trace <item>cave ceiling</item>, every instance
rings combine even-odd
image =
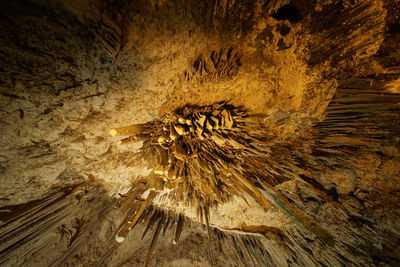
[[[397,266],[400,259],[400,2],[385,0],[273,0],[199,1],[67,0],[18,0],[0,2],[0,266],[354,266]]]

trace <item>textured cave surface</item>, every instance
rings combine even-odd
[[[163,229],[151,255],[149,266],[397,266],[400,259],[400,2],[387,0],[320,0],[210,1],[50,0],[17,0],[0,2],[0,266],[140,266],[144,264],[157,222],[142,239],[146,224],[139,223],[121,244],[115,241],[116,229],[125,216],[118,207],[136,178],[148,176],[152,169],[134,156],[143,143],[138,142],[117,146],[119,137],[109,135],[110,129],[154,121],[185,106],[203,107],[224,101],[261,120],[283,120],[270,133],[284,140],[303,140],[303,129],[315,129],[324,134],[325,141],[348,146],[349,153],[337,163],[338,153],[321,153],[321,169],[312,177],[301,176],[305,182],[289,179],[273,187],[292,205],[327,231],[335,241],[329,244],[301,227],[276,207],[265,209],[255,199],[236,197],[210,211],[211,237],[189,207],[178,207],[162,199],[154,200],[153,205],[162,210],[183,216],[186,222],[177,245],[173,243],[176,225]],[[359,110],[357,114],[340,110],[341,105]],[[293,150],[301,146],[293,141]],[[308,140],[315,146],[316,138]]]

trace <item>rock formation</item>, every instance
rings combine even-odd
[[[0,3],[0,114],[0,264],[6,266],[78,265],[133,266],[337,266],[395,266],[400,260],[400,44],[400,2],[387,0],[331,1],[272,0],[268,1],[160,1],[101,0],[69,1],[18,0]]]

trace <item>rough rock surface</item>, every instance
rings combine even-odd
[[[340,100],[341,92],[346,89],[378,92],[379,96],[389,92],[395,100],[400,92],[400,3],[396,1],[373,0],[353,1],[287,1],[147,1],[107,0],[65,1],[19,0],[0,3],[0,230],[0,264],[39,266],[54,264],[85,266],[96,264],[111,266],[128,266],[144,264],[152,234],[141,237],[146,225],[139,224],[121,244],[115,242],[114,233],[123,216],[116,207],[135,177],[145,176],[152,171],[145,165],[131,166],[130,161],[141,146],[141,142],[117,147],[118,138],[109,136],[110,129],[154,120],[185,105],[206,106],[223,100],[247,110],[248,114],[261,117],[285,114],[290,118],[279,131],[280,136],[294,136],[299,130],[323,122],[333,96]],[[253,264],[284,266],[322,266],[326,265],[393,266],[400,261],[400,165],[398,117],[386,111],[373,115],[376,126],[388,116],[394,120],[387,128],[369,128],[369,132],[385,130],[382,138],[372,139],[379,146],[375,149],[355,151],[343,167],[327,170],[319,175],[314,186],[328,195],[330,199],[324,199],[301,183],[291,180],[276,187],[293,205],[312,218],[335,237],[335,245],[329,246],[310,233],[301,229],[278,209],[264,210],[254,201],[235,198],[210,214],[210,222],[215,229],[209,241],[206,231],[195,221],[184,229],[178,245],[171,243],[175,232],[169,229],[156,245],[150,262],[151,266],[236,266]],[[190,210],[182,209],[183,214],[195,219]],[[161,202],[160,206],[169,209],[168,202]]]

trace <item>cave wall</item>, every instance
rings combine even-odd
[[[0,171],[1,241],[1,263],[11,265],[71,264],[135,265],[144,262],[149,236],[140,241],[141,231],[131,233],[122,245],[115,244],[112,233],[122,216],[113,208],[114,200],[129,187],[131,178],[149,172],[146,168],[131,167],[128,162],[140,146],[118,147],[108,133],[110,128],[145,122],[167,113],[184,104],[205,105],[224,100],[249,109],[251,114],[271,115],[280,112],[295,114],[285,129],[285,135],[297,131],[299,127],[323,120],[328,103],[339,88],[400,93],[399,1],[291,1],[294,10],[276,13],[290,1],[236,1],[232,3],[214,1],[35,1],[0,2],[1,43],[0,48]],[[387,137],[384,147],[374,151],[360,152],[351,160],[351,168],[328,171],[319,177],[319,184],[331,193],[332,200],[346,207],[348,213],[343,214],[296,183],[286,183],[279,188],[300,208],[341,238],[337,247],[328,248],[287,221],[283,227],[292,240],[304,235],[295,251],[287,251],[276,245],[280,240],[270,236],[264,245],[269,248],[271,262],[280,266],[306,263],[312,265],[346,264],[363,265],[393,265],[400,259],[399,204],[400,197],[399,176],[400,170],[399,135]],[[151,265],[241,265],[242,261],[236,253],[231,241],[213,242],[197,224],[185,233],[178,248],[171,243],[169,231],[156,247]]]

